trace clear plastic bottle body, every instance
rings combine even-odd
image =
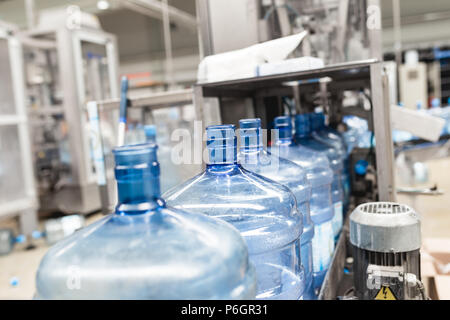
[[[164,196],[170,205],[181,209],[204,214],[222,219],[230,223],[238,229],[245,240],[249,249],[250,261],[255,265],[257,276],[257,299],[298,299],[303,295],[304,287],[304,274],[301,268],[300,243],[300,237],[303,229],[302,216],[297,210],[295,197],[288,188],[264,177],[244,169],[237,161],[236,139],[233,125],[207,127],[208,140],[209,162],[205,171],[195,177],[168,191]]]
[[[314,227],[310,215],[309,203],[311,195],[311,187],[306,175],[306,170],[293,162],[270,153],[264,150],[262,143],[261,124],[260,119],[245,119],[240,121],[240,136],[241,140],[238,161],[244,168],[288,187],[296,197],[298,211],[303,215],[303,232],[301,236],[301,260],[305,276],[305,290],[302,298],[305,300],[310,300],[315,298],[313,283],[312,266],[312,240],[314,233]]]
[[[277,117],[275,123],[275,128],[279,130],[279,134],[272,145],[268,150],[271,153],[287,159],[299,165],[307,170],[307,178],[311,185],[310,213],[314,226],[314,234],[312,242],[313,270],[314,286],[316,290],[320,288],[330,263],[334,250],[334,238],[332,226],[332,220],[334,216],[334,209],[331,197],[331,185],[333,178],[333,174],[327,157],[320,153],[299,145],[297,145],[293,142],[291,121],[289,117]]]
[[[156,160],[156,146],[143,145],[115,149],[116,167],[116,177],[118,181],[119,202],[115,212],[82,229],[51,247],[40,263],[36,278],[37,299],[250,299],[254,298],[256,290],[256,278],[254,268],[249,262],[247,249],[244,241],[236,229],[227,223],[198,214],[191,213],[168,207],[159,196],[159,166]]]
[[[347,178],[344,173],[345,152],[339,149],[334,147],[330,144],[314,139],[311,133],[311,129],[310,116],[307,114],[302,114],[295,117],[296,129],[295,142],[300,145],[322,153],[328,157],[332,171],[333,169],[332,196],[333,207],[335,212],[332,223],[335,240],[337,240],[343,225],[344,191],[343,185]]]

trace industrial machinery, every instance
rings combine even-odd
[[[423,62],[419,62],[417,51],[408,51],[405,55],[405,64],[399,66],[398,72],[399,74],[400,102],[402,102],[405,107],[413,109],[427,108],[428,106],[427,70],[427,65]]]
[[[117,51],[115,36],[102,31],[97,17],[80,11],[77,6],[70,6],[66,9],[56,9],[41,11],[38,25],[31,30],[21,33],[21,40],[25,47],[24,52],[29,115],[33,140],[32,142],[36,176],[39,194],[41,211],[85,214],[100,209],[100,198],[96,183],[94,161],[90,151],[89,126],[85,105],[88,100],[118,98]],[[103,128],[103,147],[110,150],[115,143],[117,126],[118,110],[102,114]],[[106,159],[108,167],[108,176],[113,176],[113,165],[111,156]]]
[[[155,125],[157,133],[156,140],[159,146],[158,155],[161,166],[161,173],[165,175],[161,183],[162,190],[169,185],[174,186],[201,172],[202,150],[200,149],[202,136],[202,127],[200,122],[201,118],[194,107],[193,102],[193,89],[183,89],[142,95],[128,98],[127,117],[127,128],[126,138],[136,137],[129,139],[129,143],[144,143],[145,140],[140,140],[139,129],[145,138],[144,125]],[[103,116],[120,109],[120,98],[92,101],[87,106],[95,109],[90,117],[93,141],[98,133],[104,135]],[[106,212],[112,209],[116,202],[113,198],[104,199],[101,208]],[[102,156],[97,157],[97,165],[100,169],[105,164],[99,163],[105,161],[112,153],[104,148]],[[179,163],[172,160],[172,153],[181,158]],[[102,178],[101,171],[99,177],[99,186],[103,184],[103,180],[109,180]],[[97,111],[99,115],[100,123],[97,123]],[[111,189],[109,183],[106,189]],[[111,196],[111,190],[107,193]],[[164,181],[169,178],[170,182]],[[187,147],[182,150],[182,146]]]
[[[388,80],[387,76],[383,71],[382,63],[372,59],[357,62],[337,64],[307,71],[293,72],[260,77],[198,84],[194,87],[195,105],[198,117],[203,120],[204,127],[216,123],[229,123],[236,124],[240,118],[261,118],[263,128],[270,129],[273,119],[277,116],[287,112],[291,115],[313,111],[315,107],[322,107],[328,115],[330,124],[335,127],[340,126],[344,115],[356,115],[366,119],[376,141],[370,148],[351,156],[355,165],[358,160],[368,161],[368,174],[361,177],[365,179],[370,179],[372,184],[369,188],[364,187],[364,193],[358,195],[352,194],[354,206],[369,201],[395,201],[394,157],[390,126],[389,91]],[[339,97],[342,99],[344,92],[363,93],[364,99],[357,99],[344,107]],[[210,102],[211,98],[218,98],[218,107]],[[321,96],[314,97],[315,94],[324,92]]]
[[[258,43],[307,30],[309,35],[302,49],[304,55],[311,55],[323,59],[326,64],[366,59],[374,57],[379,49],[372,40],[372,30],[380,30],[381,26],[379,0],[296,0],[292,1],[280,0],[197,0],[197,15],[199,19],[199,34],[201,38],[201,48],[204,56],[216,54],[249,46]],[[227,24],[227,28],[222,27]]]
[[[225,123],[237,124],[239,119],[260,117],[263,128],[272,129],[274,118],[281,115],[293,116],[320,110],[327,114],[327,124],[342,133],[347,132],[344,116],[355,116],[366,119],[371,136],[368,146],[354,148],[349,156],[349,169],[351,176],[351,198],[348,213],[361,203],[377,201],[396,201],[396,189],[394,171],[394,153],[391,130],[389,73],[382,62],[381,39],[381,19],[380,0],[356,1],[310,1],[306,0],[286,1],[249,0],[245,1],[223,1],[197,0],[197,12],[202,53],[206,56],[244,48],[269,40],[302,32],[306,30],[308,34],[297,48],[288,55],[286,59],[310,56],[321,58],[325,67],[314,67],[301,71],[292,70],[264,76],[249,76],[239,79],[198,83],[194,88],[195,111],[205,127],[212,124]],[[348,231],[346,225],[338,242],[333,261],[320,291],[319,299],[335,299],[344,293],[339,292],[339,282],[345,276],[344,272]],[[268,135],[268,146],[272,141]],[[229,28],[220,27],[226,24]]]
[[[378,0],[356,1],[313,0],[277,1],[254,0],[238,1],[225,1],[197,0],[197,11],[202,49],[205,56],[243,48],[265,41],[305,31],[309,33],[288,57],[311,56],[322,58],[325,68],[315,68],[310,71],[281,73],[276,75],[210,83],[197,84],[195,94],[197,113],[202,115],[205,126],[216,123],[236,123],[240,118],[257,117],[262,119],[263,128],[271,129],[271,120],[282,114],[292,115],[309,112],[319,108],[327,114],[329,123],[333,128],[342,127],[344,115],[356,115],[367,120],[376,140],[376,146],[353,157],[355,164],[359,160],[368,160],[368,174],[355,176],[365,194],[359,194],[356,204],[379,200],[392,201],[395,196],[393,172],[393,151],[390,134],[389,103],[389,74],[382,63],[381,42],[381,15],[380,4]],[[220,28],[225,24],[230,26],[226,29]],[[226,23],[233,20],[232,26]],[[230,32],[236,36],[230,37]]]
[[[353,248],[353,274],[355,289],[355,295],[360,299],[395,300],[426,299],[423,285],[420,280],[420,249],[421,243],[420,218],[414,210],[405,205],[387,202],[376,202],[359,205],[350,215],[350,241]]]
[[[27,116],[25,102],[25,85],[23,74],[22,47],[16,35],[16,31],[13,27],[0,22],[0,142],[0,219],[7,217],[15,216],[19,218],[21,232],[28,237],[37,226],[36,212],[37,202],[32,163]]]

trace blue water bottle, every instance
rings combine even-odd
[[[309,114],[311,126],[311,137],[316,140],[335,149],[343,160],[342,180],[343,194],[343,202],[344,212],[348,211],[351,190],[349,168],[349,153],[350,149],[345,142],[344,135],[332,128],[325,125],[325,115],[321,112]]]
[[[344,159],[343,155],[339,153],[336,149],[312,138],[311,131],[310,117],[306,114],[302,114],[300,115],[296,115],[295,120],[295,125],[296,129],[295,134],[295,142],[299,145],[321,152],[327,156],[329,160],[331,169],[333,170],[332,195],[332,199],[334,210],[334,216],[332,221],[334,237],[336,242],[343,225],[343,189],[342,182],[345,178],[343,175]]]
[[[305,291],[302,298],[305,300],[315,299],[313,284],[312,267],[312,240],[314,233],[314,229],[310,214],[309,203],[311,195],[311,187],[306,175],[306,170],[293,162],[268,152],[263,148],[261,124],[261,119],[244,119],[239,121],[240,127],[240,150],[238,156],[238,161],[244,168],[280,183],[288,187],[296,197],[298,210],[303,214],[303,232],[301,236],[301,259],[305,274]]]
[[[317,292],[320,288],[330,264],[334,249],[334,236],[332,226],[332,220],[334,216],[334,209],[331,198],[331,185],[333,178],[333,173],[330,167],[327,157],[321,153],[302,146],[296,145],[293,140],[293,134],[291,118],[286,116],[275,117],[274,123],[276,131],[275,137],[273,137],[272,145],[269,149],[270,153],[279,155],[280,157],[288,159],[301,166],[307,170],[307,177],[311,185],[310,215],[314,225],[314,236],[312,241],[313,253],[313,270],[314,286]]]
[[[207,143],[208,159],[206,170],[195,177],[168,191],[164,196],[170,205],[179,208],[201,213],[222,219],[232,224],[238,229],[248,245],[251,262],[255,265],[257,276],[257,299],[298,299],[302,297],[304,289],[304,274],[301,267],[300,238],[303,229],[302,216],[298,211],[294,194],[285,186],[243,168],[237,161],[237,141],[234,125],[218,125],[207,127]]]
[[[237,230],[228,223],[202,215],[168,207],[160,196],[159,177],[159,166],[156,155],[157,147],[153,144],[118,147],[113,151],[116,164],[115,169],[118,191],[118,202],[115,212],[78,231],[51,247],[40,263],[36,278],[37,299],[251,299],[255,297],[256,279],[254,268],[249,262],[247,249],[244,241]]]

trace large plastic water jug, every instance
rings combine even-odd
[[[296,129],[295,134],[295,143],[322,153],[328,157],[330,163],[330,167],[333,171],[332,192],[332,200],[334,208],[334,215],[332,223],[335,240],[338,238],[343,225],[343,180],[345,180],[345,176],[343,174],[345,155],[339,152],[334,148],[312,138],[311,133],[311,125],[309,119],[309,115],[305,114],[295,116],[295,125]]]
[[[305,274],[305,289],[303,299],[308,300],[315,298],[313,283],[312,268],[312,240],[314,233],[313,224],[310,215],[309,203],[311,195],[311,187],[306,175],[306,170],[293,162],[267,152],[263,147],[261,124],[261,120],[259,119],[244,119],[239,121],[240,127],[240,150],[238,156],[238,162],[246,169],[287,186],[293,193],[296,198],[298,211],[303,215],[303,232],[301,236],[301,259]]]
[[[256,277],[254,267],[249,263],[248,252],[244,241],[237,230],[226,222],[195,213],[191,213],[168,207],[160,196],[159,177],[159,166],[156,155],[157,149],[156,145],[145,144],[121,147],[113,150],[116,163],[115,172],[118,189],[118,203],[115,212],[80,230],[51,247],[40,263],[36,278],[37,298],[44,299],[251,299],[255,297],[256,287]]]
[[[325,125],[325,117],[324,113],[320,112],[310,113],[309,116],[311,124],[311,137],[316,140],[335,149],[343,160],[342,180],[343,194],[343,205],[345,213],[348,209],[349,203],[351,190],[349,169],[349,149],[345,141],[343,134],[336,130],[330,127]]]
[[[277,132],[268,151],[281,157],[288,159],[301,166],[307,170],[307,177],[311,185],[310,215],[314,225],[314,236],[312,241],[313,251],[313,271],[314,285],[315,289],[319,289],[329,267],[334,250],[334,237],[332,225],[332,220],[334,216],[334,209],[331,197],[331,185],[333,178],[333,173],[330,167],[327,157],[320,153],[294,143],[293,139],[292,124],[290,117],[283,116],[275,118],[274,122]]]
[[[342,134],[338,131],[330,127],[325,125],[325,115],[321,112],[308,113],[311,124],[311,136],[315,139],[319,140],[325,144],[330,145],[337,149],[345,155],[347,155],[347,146]]]
[[[234,225],[241,233],[249,248],[250,261],[255,265],[257,276],[257,299],[298,299],[302,297],[304,289],[304,273],[301,268],[300,239],[303,229],[302,216],[298,211],[294,194],[286,187],[255,173],[250,172],[237,163],[237,141],[234,125],[220,125],[207,127],[207,140],[208,162],[205,171],[193,178],[170,190],[163,196],[171,206],[220,218]]]

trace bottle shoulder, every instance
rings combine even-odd
[[[307,179],[307,171],[302,167],[290,160],[283,158],[278,155],[268,152],[264,152],[257,157],[246,154],[239,153],[238,158],[239,163],[246,169],[252,172],[256,173],[269,179],[277,182],[289,188],[293,192],[296,197],[297,201],[307,201],[310,185]]]
[[[313,132],[312,137],[321,143],[329,147],[331,147],[336,150],[335,151],[339,157],[344,158],[346,157],[346,148],[344,140],[338,135],[328,131],[322,130],[322,131]]]
[[[277,182],[269,179],[255,172],[248,170],[240,164],[235,166],[228,171],[224,172],[219,172],[212,170],[207,170],[187,181],[163,195],[163,196],[169,203],[182,194],[189,194],[189,196],[198,196],[205,202],[213,201],[216,196],[224,196],[230,200],[234,199],[238,201],[255,201],[257,198],[248,197],[252,195],[256,197],[281,198],[285,201],[291,201],[293,197],[289,189]],[[209,191],[206,193],[200,193],[203,191]]]
[[[290,146],[278,146],[270,148],[269,152],[279,155],[305,168],[307,173],[307,178],[313,188],[322,185],[331,183],[333,176],[330,162],[324,154],[311,149],[304,146],[291,144]]]
[[[152,212],[138,215],[125,215],[111,214],[81,230],[51,247],[41,262],[37,276],[38,292],[42,296],[51,295],[52,289],[47,286],[46,282],[53,284],[55,289],[63,287],[71,268],[77,270],[90,286],[90,280],[110,286],[106,283],[119,283],[127,277],[149,286],[158,286],[162,283],[177,281],[181,283],[208,278],[215,284],[228,282],[236,286],[248,269],[248,254],[245,243],[237,230],[225,222],[202,215],[189,213],[173,208],[160,208]],[[232,266],[230,270],[235,270],[235,273],[211,274],[212,270],[219,268],[224,264]],[[114,275],[114,279],[111,279],[111,272],[124,273]]]
[[[258,174],[245,169],[241,165],[237,165],[227,173],[215,173],[207,170],[195,177],[170,190],[163,195],[169,205],[193,212],[205,213],[212,216],[225,218],[226,221],[233,221],[238,217],[249,221],[255,219],[259,220],[262,224],[276,221],[280,222],[292,220],[297,224],[302,215],[297,211],[297,204],[294,194],[285,186]],[[261,221],[267,219],[265,223]]]
[[[301,145],[292,144],[288,146],[283,145],[281,146],[274,146],[267,150],[271,153],[276,154],[293,162],[301,166],[307,170],[317,167],[329,168],[330,164],[328,158],[324,152],[318,151],[308,147]]]

